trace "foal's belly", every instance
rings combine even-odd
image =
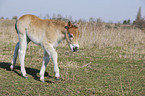
[[[41,44],[44,37],[44,32],[33,31],[29,31],[28,29],[27,34],[28,38],[33,42],[38,45],[40,45]]]

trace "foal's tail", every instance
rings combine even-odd
[[[17,24],[18,20],[16,20],[15,27],[16,32],[18,33]]]

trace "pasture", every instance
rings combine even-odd
[[[28,45],[27,50],[25,61],[25,65],[28,77],[28,79],[22,78],[20,70],[20,63],[18,59],[17,60],[16,67],[14,71],[10,71],[10,67],[15,45],[18,41],[18,37],[16,33],[14,28],[15,20],[0,20],[0,96],[23,96],[21,95],[28,96],[26,95],[33,96],[61,96],[84,95],[88,96],[121,95],[130,95],[130,96],[134,95],[141,96],[145,95],[145,36],[145,32],[139,29],[132,27],[124,27],[113,24],[98,23],[92,22],[80,22],[79,27],[81,34],[79,39],[80,47],[80,51],[72,53],[65,41],[60,44],[57,48],[58,56],[58,63],[60,70],[60,80],[55,80],[53,69],[53,64],[51,59],[46,69],[45,76],[45,82],[44,83],[39,80],[40,75],[39,74],[42,63],[43,51],[41,47],[33,44],[32,42]]]

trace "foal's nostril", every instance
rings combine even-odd
[[[78,51],[79,48],[77,47],[73,47],[73,51],[75,52]]]

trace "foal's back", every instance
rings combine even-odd
[[[56,38],[58,38],[58,34],[64,34],[64,30],[65,22],[57,20],[41,19],[39,17],[32,15],[25,15],[21,17],[20,17],[16,25],[17,25],[18,32],[21,34],[26,34],[27,37],[32,41],[37,44],[41,44],[46,41],[53,42],[55,42]]]

